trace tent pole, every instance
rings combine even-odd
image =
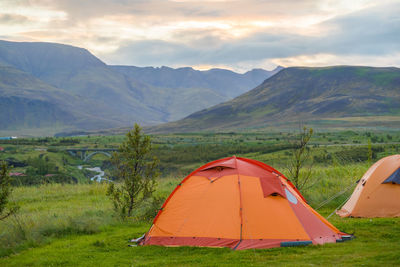
[[[243,227],[243,213],[242,196],[241,184],[240,175],[237,166],[237,161],[236,156],[234,156],[235,162],[235,167],[237,171],[238,180],[239,198],[240,207],[239,205],[240,226],[240,239],[238,243],[233,249],[236,250],[236,249],[242,241]]]

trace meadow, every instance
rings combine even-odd
[[[144,204],[132,217],[124,220],[114,213],[111,202],[106,195],[107,184],[88,181],[91,174],[80,170],[76,166],[102,166],[107,172],[108,158],[103,155],[96,155],[88,163],[66,153],[64,147],[116,148],[124,136],[84,136],[86,137],[22,139],[2,142],[0,146],[6,148],[0,154],[0,159],[12,159],[16,162],[32,162],[33,158],[47,158],[46,164],[53,164],[60,173],[68,173],[77,178],[75,182],[45,182],[29,186],[23,185],[15,186],[12,199],[22,207],[16,215],[0,222],[0,266],[94,266],[153,266],[157,265],[174,266],[227,266],[250,265],[254,266],[277,265],[290,265],[303,266],[318,265],[339,266],[360,265],[372,266],[381,265],[400,265],[400,218],[377,218],[371,219],[341,218],[333,214],[328,220],[342,231],[355,235],[355,239],[342,243],[303,247],[238,251],[222,248],[201,248],[179,247],[171,248],[147,246],[143,247],[128,247],[128,240],[140,236],[147,231],[151,224],[150,215],[157,212]],[[324,216],[328,216],[350,195],[358,180],[374,161],[385,156],[400,152],[400,134],[395,132],[363,132],[347,131],[318,133],[313,136],[311,147],[314,162],[310,187],[302,192],[308,202]],[[262,161],[285,173],[288,160],[291,154],[291,148],[288,142],[293,133],[239,133],[152,135],[155,148],[155,153],[160,159],[161,176],[158,180],[156,195],[164,199],[189,172],[209,161],[234,154]],[[321,207],[324,201],[340,192],[340,196]],[[14,167],[13,171],[26,172],[28,166]],[[372,159],[368,158],[369,149],[372,153]],[[373,143],[368,149],[368,139]]]

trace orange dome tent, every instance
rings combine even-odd
[[[186,177],[169,196],[156,216],[150,229],[141,241],[141,245],[184,246],[226,247],[236,249],[263,248],[312,244],[320,244],[340,241],[347,235],[341,232],[310,207],[292,183],[279,172],[266,164],[254,160],[243,158],[230,157],[211,162],[199,168]]]
[[[400,155],[393,155],[384,158],[373,164],[360,180],[349,200],[345,203],[341,209],[336,212],[342,217],[395,217],[400,216]]]

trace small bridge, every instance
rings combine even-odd
[[[98,154],[103,154],[109,157],[111,157],[111,153],[118,150],[119,149],[109,148],[102,148],[104,149],[98,148],[91,149],[87,148],[73,148],[69,149],[66,149],[66,150],[69,154],[73,156],[78,157],[85,162],[87,161],[95,155]]]

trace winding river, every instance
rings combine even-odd
[[[111,180],[104,178],[105,172],[99,167],[88,168],[86,167],[87,170],[97,172],[98,174],[90,178],[91,181],[95,181],[99,182],[104,181],[112,182]],[[79,166],[76,167],[81,170],[83,168],[80,164]]]

